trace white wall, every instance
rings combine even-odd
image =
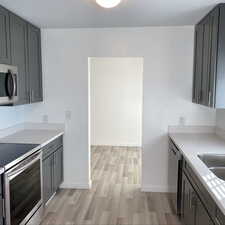
[[[216,112],[216,125],[217,127],[223,129],[221,130],[225,130],[225,109],[217,109]]]
[[[49,122],[64,122],[65,110],[71,110],[72,114],[71,120],[66,122],[65,161],[65,181],[64,185],[68,187],[86,187],[89,181],[89,164],[88,111],[89,104],[88,93],[88,57],[144,57],[144,82],[143,91],[144,95],[143,112],[143,159],[142,170],[143,176],[142,183],[144,190],[153,190],[162,191],[167,189],[167,129],[168,125],[177,125],[180,116],[185,116],[187,121],[187,125],[214,125],[215,121],[215,111],[202,106],[191,103],[192,82],[193,42],[193,27],[152,27],[149,28],[80,29],[49,29],[43,30],[42,40],[43,46],[43,66],[45,97],[45,102],[29,108],[26,116],[27,120],[36,121],[40,121],[43,114],[49,114]]]
[[[142,112],[143,92],[142,88],[143,84],[143,58],[130,58],[126,57],[122,58],[115,57],[113,58],[110,57],[106,58],[90,58],[91,95],[91,144],[94,145],[128,146],[141,146],[142,136]]]
[[[25,120],[24,116],[25,108],[24,106],[14,106],[12,107],[0,106],[0,129],[4,129],[15,125],[21,123],[23,123]]]

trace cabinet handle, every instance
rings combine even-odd
[[[34,92],[35,91],[31,90],[31,98],[30,102],[32,102],[34,98]]]
[[[193,209],[191,208],[196,206],[196,200],[195,193],[193,190],[190,194],[189,203],[190,205],[190,209]]]
[[[211,91],[209,91],[208,96],[208,105],[211,106]]]

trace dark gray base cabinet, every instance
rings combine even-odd
[[[181,202],[182,208],[181,218],[184,225],[225,225],[225,216],[220,210],[217,205],[208,192],[202,183],[187,162],[184,160],[183,164],[182,187],[182,198]]]
[[[189,181],[185,174],[183,174],[182,181],[182,190],[183,188],[182,195],[182,220],[184,225],[214,225],[214,224],[207,212],[207,211],[201,201],[192,185]]]
[[[63,180],[63,146],[59,143],[62,143],[60,139],[56,139],[53,143],[49,143],[47,147],[43,149],[43,160],[42,164],[43,184],[43,201],[45,205],[48,201],[58,189]]]

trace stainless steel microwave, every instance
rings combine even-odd
[[[18,89],[17,91],[18,83],[18,72],[17,67],[9,65],[1,64],[0,65],[0,105],[12,105],[12,104],[17,102],[18,100]]]

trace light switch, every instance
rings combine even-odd
[[[182,116],[179,118],[179,125],[181,126],[185,126],[186,124],[186,118]]]
[[[42,119],[43,123],[48,123],[48,114],[47,116],[46,114],[42,116]]]
[[[65,119],[67,120],[71,120],[71,114],[72,114],[70,110],[66,110],[65,113]]]

